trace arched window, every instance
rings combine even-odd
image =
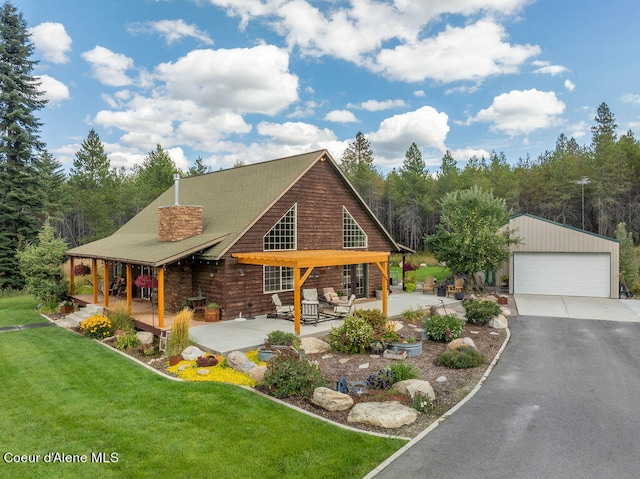
[[[351,215],[345,207],[343,207],[343,248],[354,248],[367,247],[367,236],[357,222]]]

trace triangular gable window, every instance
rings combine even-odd
[[[276,250],[295,250],[297,247],[296,242],[297,204],[294,204],[271,229],[263,238],[263,248],[265,251]]]
[[[343,209],[343,248],[352,248],[367,247],[367,236],[366,234],[344,206]]]

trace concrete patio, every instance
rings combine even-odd
[[[190,328],[190,337],[201,349],[218,354],[225,355],[235,350],[246,351],[260,347],[270,331],[279,330],[287,332],[294,332],[294,321],[283,319],[274,319],[261,315],[252,319],[223,321],[215,323],[204,323]],[[388,315],[391,319],[408,309],[427,308],[431,305],[441,306],[460,302],[453,299],[420,292],[406,293],[394,288],[388,298]],[[301,337],[320,336],[326,335],[331,328],[341,325],[343,320],[336,319],[313,324],[301,325]],[[382,301],[365,299],[356,301],[356,309],[381,309]]]

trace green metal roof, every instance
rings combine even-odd
[[[203,233],[177,242],[158,242],[158,207],[174,205],[174,185],[111,236],[67,250],[67,256],[100,259],[158,266],[176,261],[187,256],[202,253],[208,259],[218,259],[317,161],[324,156],[331,158],[325,149],[304,154],[180,179],[179,205],[195,205],[203,207]]]

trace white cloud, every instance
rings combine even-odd
[[[476,23],[460,27],[448,27],[434,38],[430,38],[417,42],[399,45],[392,49],[383,49],[376,57],[371,69],[393,80],[415,82],[431,79],[441,83],[457,81],[479,81],[491,75],[518,73],[520,66],[530,58],[540,53],[540,47],[530,45],[511,45],[505,41],[507,36],[504,27],[490,20],[481,20]]]
[[[186,37],[195,39],[207,45],[212,45],[213,41],[206,32],[199,29],[194,24],[188,24],[181,19],[175,20],[163,20],[152,22],[130,24],[127,28],[128,32],[134,35],[141,33],[158,33],[165,38],[166,43],[170,45]]]
[[[282,145],[303,145],[318,144],[322,142],[334,141],[336,138],[335,134],[329,129],[321,129],[314,125],[300,122],[271,123],[267,122],[262,122],[257,125],[257,130],[260,135],[270,137],[271,141],[275,142]]]
[[[156,78],[164,82],[168,96],[175,100],[193,101],[200,105],[218,108],[231,108],[236,111],[269,114],[276,114],[298,100],[298,78],[289,72],[289,55],[285,51],[269,45],[260,45],[252,48],[195,50],[173,63],[162,63],[156,69]]]
[[[328,121],[340,123],[344,123],[359,122],[355,116],[351,111],[347,110],[334,110],[329,112],[328,112],[324,118],[325,121]]]
[[[371,100],[365,101],[359,104],[348,104],[347,106],[351,108],[360,108],[365,110],[374,112],[377,111],[381,111],[394,108],[398,108],[406,106],[405,100],[400,99],[394,100],[383,100],[385,101]]]
[[[566,67],[559,65],[553,65],[546,61],[535,61],[532,63],[536,68],[533,73],[540,74],[548,74],[553,76],[561,74],[570,71]]]
[[[102,83],[109,86],[119,87],[129,85],[134,82],[126,75],[126,71],[134,67],[134,63],[132,59],[122,54],[115,53],[108,49],[97,45],[95,48],[82,54],[82,58],[91,65],[93,76]]]
[[[57,106],[63,101],[70,99],[70,93],[68,87],[63,83],[48,75],[40,75],[37,79],[40,83],[40,90],[44,92],[44,96],[48,101],[48,105],[53,106]]]
[[[465,148],[463,149],[456,149],[451,151],[452,157],[458,162],[465,162],[469,161],[472,157],[483,158],[481,157],[488,158],[491,156],[491,153],[484,149]]]
[[[557,98],[555,92],[545,92],[532,89],[523,91],[513,90],[495,97],[491,106],[480,111],[475,117],[470,119],[468,123],[477,122],[487,122],[492,123],[491,129],[495,131],[501,131],[511,136],[530,133],[538,129],[546,128],[560,124],[559,116],[564,112],[565,104]]]
[[[252,48],[244,48],[229,50],[195,50],[174,62],[159,64],[152,74],[157,86],[145,95],[126,90],[104,97],[109,109],[98,112],[94,121],[106,128],[116,128],[125,132],[120,140],[126,144],[147,149],[154,148],[157,142],[168,148],[177,145],[183,145],[206,152],[215,151],[226,137],[233,134],[246,134],[252,131],[252,126],[245,121],[244,115],[249,113],[275,115],[296,103],[298,99],[298,78],[288,71],[288,53],[273,46],[262,45]]]
[[[382,121],[378,130],[367,135],[376,154],[376,158],[380,158],[382,162],[393,163],[401,163],[408,148],[414,142],[421,148],[432,148],[442,151],[446,150],[444,142],[449,131],[448,117],[445,113],[440,112],[429,106],[425,106],[416,110],[390,117]]]
[[[419,97],[425,97],[425,93],[424,90],[416,90],[413,92],[414,96]]]
[[[564,83],[564,86],[568,91],[573,92],[575,89],[575,85],[571,80],[567,79],[566,79]]]
[[[640,94],[636,94],[630,93],[627,92],[621,96],[621,101],[625,103],[629,103],[640,104]]]
[[[64,25],[60,23],[44,22],[30,29],[31,39],[37,51],[40,52],[45,61],[58,64],[62,64],[69,61],[67,54],[71,49],[72,38],[66,32]]]

